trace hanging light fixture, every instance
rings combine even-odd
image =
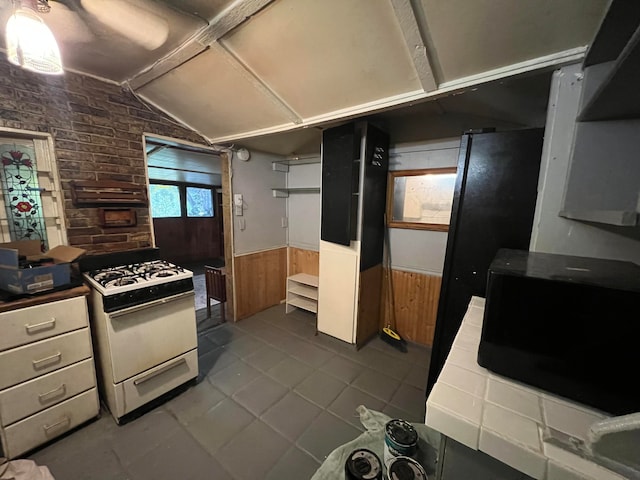
[[[45,13],[51,10],[47,0],[14,0],[14,6],[13,13],[6,24],[6,39],[7,57],[10,62],[25,69],[38,73],[58,75],[63,73],[62,63],[59,49],[56,41],[51,31],[37,14],[36,11]]]

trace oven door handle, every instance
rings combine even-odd
[[[156,377],[181,365],[186,362],[186,358],[181,358],[176,361],[144,376],[133,381],[135,386],[138,386]]]
[[[108,314],[111,319],[112,319],[129,314],[149,309],[155,307],[163,305],[182,299],[186,297],[195,297],[195,293],[192,291],[190,291],[152,301],[144,304],[126,308],[109,313]]]

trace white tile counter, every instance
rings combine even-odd
[[[426,410],[426,424],[434,429],[474,450],[479,450],[536,479],[547,480],[624,480],[624,477],[593,462],[546,441],[551,431],[555,437],[563,436],[571,442],[585,442],[591,424],[608,417],[602,413],[492,373],[477,364],[477,354],[484,312],[484,298],[473,297],[443,369],[427,401]]]

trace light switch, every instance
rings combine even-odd
[[[244,218],[239,218],[238,222],[239,228],[242,231],[244,231],[246,227],[246,223]]]
[[[287,228],[288,226],[288,218],[286,217],[281,217],[281,227],[283,228]]]

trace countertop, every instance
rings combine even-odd
[[[485,300],[478,297],[473,297],[443,369],[427,401],[425,424],[472,449],[481,451],[536,479],[545,480],[567,479],[624,480],[624,477],[559,445],[555,440],[560,437],[575,443],[585,442],[591,424],[610,417],[606,414],[495,374],[477,364],[477,352],[481,333]]]
[[[10,301],[0,301],[0,313],[51,302],[83,295],[87,296],[90,292],[89,287],[82,285],[80,286],[48,293],[39,294]]]

